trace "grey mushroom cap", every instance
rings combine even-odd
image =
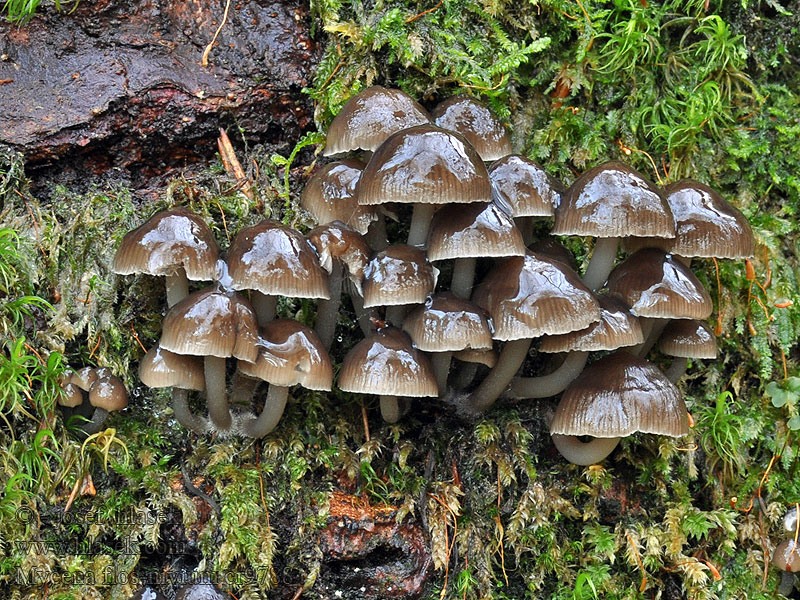
[[[442,128],[457,132],[465,137],[476,150],[484,162],[491,162],[510,154],[512,150],[510,137],[504,125],[491,111],[487,106],[475,99],[465,94],[460,94],[447,99],[438,104],[433,110],[432,117],[436,125]]]
[[[360,161],[350,159],[327,164],[314,174],[307,183],[301,195],[301,206],[311,214],[320,226],[339,220],[364,236],[372,222],[378,219],[378,215],[372,207],[359,205],[356,196],[356,186],[364,167]]]
[[[375,255],[364,270],[363,292],[364,308],[379,306],[414,304],[422,303],[434,291],[439,270],[432,266],[422,250],[406,245],[393,245]]]
[[[517,155],[509,155],[493,163],[489,169],[489,174],[494,194],[512,209],[514,217],[531,216],[552,217],[566,190],[563,184],[551,176],[539,165],[523,156]]]
[[[709,326],[702,321],[691,319],[674,319],[667,324],[659,339],[659,349],[663,354],[676,357],[699,359],[713,359],[717,357],[717,347],[715,335]]]
[[[407,332],[417,348],[426,352],[439,352],[458,351],[466,349],[475,349],[488,350],[492,348],[492,332],[487,313],[483,309],[468,301],[447,293],[432,296],[425,303],[408,314],[403,322],[403,330]]]
[[[203,362],[198,356],[177,354],[164,349],[160,345],[156,345],[148,351],[139,363],[139,377],[142,382],[149,387],[154,388],[175,387],[181,389],[201,391],[205,390],[205,382]]]

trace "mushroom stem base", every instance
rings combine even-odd
[[[574,464],[585,466],[596,464],[605,459],[617,446],[621,438],[595,438],[589,442],[581,442],[577,436],[552,434],[553,443],[557,449],[566,460]]]
[[[260,438],[265,436],[273,430],[278,424],[284,412],[288,397],[289,388],[284,386],[277,386],[271,384],[261,414],[256,418],[250,418],[242,424],[242,432],[246,435],[253,438]]]
[[[589,352],[574,351],[569,353],[563,363],[552,373],[537,377],[516,378],[511,385],[511,396],[517,399],[546,398],[557,395],[566,389],[569,385],[583,370],[587,361]]]

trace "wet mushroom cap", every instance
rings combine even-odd
[[[473,349],[466,349],[455,352],[452,357],[465,362],[482,364],[492,369],[497,364],[498,354],[496,350],[492,349],[483,350]]]
[[[84,391],[88,392],[93,384],[98,378],[97,370],[91,367],[84,367],[74,372],[70,375],[69,382],[75,385]]]
[[[433,291],[437,282],[438,271],[428,261],[424,251],[414,247],[405,245],[393,245],[375,255],[364,270],[363,293],[365,308],[380,306],[415,304],[422,303]]]
[[[272,220],[266,220],[254,226],[243,229],[236,235],[228,251],[228,272],[233,282],[232,287],[236,290],[256,290],[266,295],[284,295],[300,298],[329,298],[327,275],[319,264],[319,260],[302,235],[295,230]]]
[[[156,345],[147,352],[140,362],[139,367],[139,379],[147,386],[153,388],[175,387],[181,389],[201,391],[205,390],[205,381],[203,363],[199,356],[177,354],[164,349],[160,345]]]
[[[620,162],[610,161],[586,171],[568,188],[555,212],[555,223],[552,233],[558,235],[582,235],[609,238],[632,236],[666,237],[671,238],[675,236],[675,226],[669,206],[659,191],[649,180],[632,168]]]
[[[438,395],[438,389],[432,367],[429,361],[421,352],[414,348],[409,337],[398,329],[387,326],[355,345],[343,360],[339,376],[338,387],[345,392],[362,393],[390,396],[425,397],[434,397]]]
[[[106,375],[97,379],[94,383],[89,391],[89,401],[92,406],[104,409],[110,412],[124,409],[128,404],[128,393],[123,383],[118,377],[111,375]]]
[[[555,336],[545,336],[540,345],[539,352],[550,353],[576,351],[591,351],[612,350],[623,347],[636,345],[644,341],[642,329],[637,318],[631,314],[628,305],[617,297],[607,294],[597,295],[601,311],[600,321],[580,330]]]
[[[505,127],[486,105],[465,94],[460,94],[444,100],[435,107],[431,115],[436,125],[444,129],[454,131],[464,136],[475,149],[483,160],[487,162],[494,161],[511,153],[512,149],[509,135]]]
[[[464,258],[522,256],[526,251],[522,236],[511,217],[501,210],[493,203],[474,203],[467,205],[452,205],[444,207],[437,211],[432,219],[427,241],[428,255],[430,261]]]
[[[459,298],[451,294],[438,294],[428,299],[423,306],[417,308],[407,315],[403,322],[403,330],[408,333],[417,349],[428,352],[438,352],[457,351],[465,349],[480,349],[487,350],[492,348],[492,333],[487,314],[484,310],[470,302]]]
[[[301,206],[311,214],[318,224],[322,225],[336,221],[340,221],[362,234],[366,234],[371,222],[378,218],[375,210],[371,207],[359,205],[356,198],[356,185],[362,173],[364,166],[360,161],[349,159],[347,160],[334,162],[324,166],[309,179],[302,193]]]
[[[787,539],[780,543],[773,552],[772,561],[773,566],[782,571],[790,573],[800,573],[800,544],[797,544],[794,539]]]
[[[365,240],[358,232],[339,221],[334,221],[325,225],[320,226],[310,231],[307,237],[309,243],[317,253],[319,257],[320,264],[329,274],[332,270],[333,260],[338,260],[342,262],[351,278],[359,290],[369,258],[372,252]]]
[[[666,355],[677,357],[700,359],[713,359],[717,357],[717,349],[716,340],[713,332],[707,324],[701,321],[692,319],[674,319],[667,324],[658,342],[660,351]]]
[[[289,387],[299,384],[308,389],[324,391],[330,391],[332,386],[333,372],[332,364],[321,340],[313,329],[290,319],[275,319],[261,328],[258,346],[258,357],[254,363],[239,361],[239,369],[243,374],[261,379],[278,386]]]
[[[616,352],[601,359],[586,368],[564,392],[551,425],[551,434],[578,436],[585,435],[606,438],[622,437],[638,432],[650,433],[677,437],[688,433],[688,418],[685,404],[678,390],[655,365],[624,352]]]
[[[600,319],[600,308],[595,296],[580,280],[579,276],[562,263],[545,256],[529,253],[523,257],[512,257],[497,265],[476,288],[472,301],[486,310],[492,317],[495,329],[494,339],[506,341],[567,333],[587,327]]]
[[[488,173],[479,155],[461,135],[430,125],[421,125],[398,132],[387,139],[375,152],[363,172],[357,186],[357,198],[360,205],[374,205],[392,202],[405,203],[440,204],[480,202],[489,202],[492,198]]]
[[[326,145],[322,155],[329,156],[357,150],[374,151],[391,135],[404,129],[430,122],[430,117],[426,110],[412,98],[400,90],[373,86],[362,91],[350,98],[331,123],[327,136]]]
[[[618,295],[631,306],[631,313],[643,317],[683,319],[708,319],[713,309],[711,298],[701,283],[689,268],[661,250],[653,248],[647,248],[638,251],[617,266],[608,277],[608,290]]]
[[[206,289],[194,293],[170,309],[163,322],[160,346],[170,352],[202,356],[212,356],[224,358],[232,356],[250,362],[255,361],[257,354],[258,328],[252,307],[241,295],[221,292],[214,289]]]
[[[189,280],[210,280],[214,278],[216,263],[219,257],[219,247],[211,231],[202,219],[184,208],[176,208],[159,212],[139,227],[125,234],[114,258],[113,271],[118,274],[125,275],[140,273],[158,276],[170,274],[182,266]]]
[[[84,397],[83,391],[76,385],[68,381],[62,383],[61,387],[64,392],[58,396],[57,403],[61,406],[72,408],[79,406],[83,403]]]
[[[489,174],[494,194],[513,209],[513,217],[532,216],[554,216],[556,207],[560,204],[561,196],[566,192],[563,184],[548,174],[541,166],[521,155],[509,155],[493,163],[489,169]]]

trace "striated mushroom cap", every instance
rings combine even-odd
[[[267,295],[284,295],[299,298],[316,298],[329,299],[327,276],[320,265],[316,255],[299,232],[276,221],[266,220],[254,226],[242,229],[235,237],[228,251],[228,271],[232,281],[232,288],[236,290],[252,289]]]
[[[564,392],[551,425],[551,434],[579,436],[584,435],[605,438],[623,437],[638,432],[650,433],[678,437],[688,433],[688,419],[686,407],[679,391],[655,365],[624,352],[616,352],[601,359],[586,368]]]
[[[531,216],[553,216],[562,196],[566,192],[563,184],[551,176],[538,164],[521,155],[509,155],[493,163],[489,169],[489,174],[494,195],[510,206],[514,217]]]
[[[701,321],[692,319],[673,319],[666,325],[658,342],[660,351],[666,355],[678,357],[701,359],[714,359],[717,355],[717,349],[716,340],[713,332],[707,324]]]
[[[457,351],[465,349],[481,349],[486,350],[492,348],[492,334],[487,315],[484,310],[472,303],[448,293],[431,296],[425,303],[408,314],[403,322],[403,330],[408,333],[417,349],[428,352],[438,352]]]
[[[258,357],[254,363],[239,361],[239,368],[242,373],[251,377],[259,378],[277,386],[290,387],[298,384],[310,390],[330,391],[332,386],[333,372],[332,364],[321,340],[313,329],[298,322],[288,319],[276,319],[261,328],[258,346]]]
[[[409,337],[399,329],[388,327],[380,330],[355,345],[343,359],[337,387],[346,392],[363,393],[391,396],[424,397],[434,397],[438,395],[438,389],[432,367],[429,361],[421,352],[414,348]]]
[[[400,90],[373,86],[362,91],[351,97],[333,120],[328,131],[323,156],[330,156],[357,150],[374,151],[392,134],[408,128],[430,122],[430,117],[426,110],[412,98]]]
[[[357,197],[359,204],[366,205],[384,204],[389,202],[439,204],[482,202],[490,202],[492,198],[488,172],[478,154],[461,135],[430,125],[420,125],[399,132],[388,138],[375,152],[363,172],[357,186]]]
[[[308,241],[317,253],[322,267],[330,274],[335,259],[344,265],[349,277],[361,293],[361,283],[364,276],[364,272],[372,252],[365,240],[359,233],[339,221],[334,221],[311,230],[308,234]]]
[[[164,349],[160,345],[156,345],[147,352],[140,362],[139,369],[139,377],[142,382],[149,387],[154,388],[175,387],[180,389],[205,391],[205,380],[203,362],[199,357],[187,354],[177,354]]]
[[[428,296],[433,293],[438,275],[438,270],[429,263],[424,251],[408,245],[393,245],[375,255],[364,270],[363,290],[364,308],[379,306],[414,304],[423,303]]]
[[[170,274],[180,267],[184,268],[187,278],[191,280],[214,280],[216,262],[220,252],[218,245],[211,231],[202,219],[184,208],[176,208],[159,212],[139,227],[125,234],[114,258],[113,271],[118,274],[125,275],[140,273],[158,276]]]
[[[117,377],[108,373],[98,374],[97,380],[93,383],[89,392],[89,401],[92,406],[104,409],[110,412],[124,409],[128,404],[128,394],[123,382]]]
[[[465,94],[461,94],[449,98],[439,103],[433,110],[432,117],[437,126],[463,135],[478,153],[483,161],[490,162],[510,154],[512,150],[509,136],[505,127],[486,105]]]
[[[371,207],[359,205],[356,198],[356,185],[362,173],[364,166],[360,161],[349,159],[330,163],[323,167],[310,178],[302,192],[301,205],[304,209],[311,213],[318,224],[322,225],[336,221],[340,221],[362,234],[366,234],[370,224],[378,218],[375,210]]]

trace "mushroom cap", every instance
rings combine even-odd
[[[364,308],[379,306],[414,304],[423,303],[435,288],[438,272],[428,261],[424,251],[408,245],[392,245],[375,255],[364,270],[363,290]]]
[[[562,183],[550,175],[539,165],[533,161],[521,155],[509,155],[493,163],[489,169],[489,175],[494,195],[500,198],[512,208],[514,217],[531,216],[553,216],[566,189]]]
[[[616,161],[610,161],[586,171],[568,188],[555,212],[555,223],[552,233],[559,235],[582,235],[604,237],[646,236],[671,238],[675,236],[675,225],[668,204],[659,191],[650,181],[631,167]]]
[[[601,311],[600,321],[580,330],[555,336],[545,336],[540,345],[540,352],[551,353],[573,351],[589,351],[612,350],[622,347],[635,345],[643,342],[644,338],[641,326],[637,318],[631,314],[628,305],[617,297],[607,294],[597,295]]]
[[[438,204],[481,202],[491,202],[491,187],[487,170],[477,153],[461,135],[430,125],[420,125],[396,133],[388,138],[375,152],[363,172],[357,186],[357,197],[359,204],[374,205],[392,202]]]
[[[626,436],[638,432],[651,433],[676,437],[688,434],[688,418],[685,404],[678,390],[655,365],[624,352],[616,352],[601,359],[586,368],[563,393],[551,425],[551,434],[571,435],[575,436],[588,435],[601,438]]]
[[[772,558],[772,565],[782,571],[790,573],[796,573],[800,572],[800,544],[795,543],[794,539],[787,539],[780,543],[774,550]]]
[[[669,356],[699,359],[714,359],[717,355],[717,349],[716,340],[713,332],[707,324],[701,321],[693,319],[674,319],[667,324],[659,340],[659,348],[662,353]]]
[[[241,295],[218,291],[214,289],[205,289],[194,293],[172,307],[164,318],[160,346],[170,352],[201,356],[234,357],[250,362],[255,361],[257,355],[258,329],[255,314],[250,304]]]
[[[428,352],[438,352],[457,351],[465,349],[492,349],[492,331],[485,311],[471,302],[448,293],[431,296],[423,305],[416,308],[406,316],[403,322],[403,330],[408,333],[417,349]]]
[[[356,198],[356,185],[362,173],[364,166],[362,162],[352,159],[328,163],[314,174],[307,183],[301,195],[301,206],[311,214],[320,226],[335,221],[341,221],[360,233],[366,234],[370,224],[378,218],[376,211],[371,207],[359,205]]]
[[[708,186],[693,180],[685,179],[674,183],[666,187],[663,192],[674,218],[676,230],[675,239],[647,239],[626,241],[626,247],[632,251],[642,247],[650,246],[661,248],[668,252],[686,257],[707,257],[739,259],[753,256],[755,243],[752,230],[745,216],[737,209],[723,199],[721,195]]]
[[[581,281],[579,276],[562,263],[545,256],[529,253],[523,257],[512,257],[497,265],[476,288],[471,301],[490,312],[495,328],[494,339],[505,341],[566,333],[584,328],[600,319],[600,308],[595,296]]]
[[[338,260],[344,265],[350,278],[361,293],[361,283],[364,276],[364,272],[372,252],[364,238],[356,231],[340,221],[334,221],[325,225],[319,226],[308,233],[308,241],[318,254],[321,265],[329,274],[332,270],[334,260]]]
[[[428,256],[431,261],[472,257],[494,257],[521,256],[525,254],[526,250],[522,235],[510,217],[493,203],[475,203],[464,206],[460,205],[446,206],[437,211],[432,218],[427,241]]]
[[[69,382],[75,385],[82,390],[88,392],[98,377],[97,370],[91,367],[84,367],[70,374]]]
[[[426,110],[408,95],[400,90],[374,86],[362,91],[351,97],[333,120],[328,130],[326,144],[323,155],[330,156],[357,150],[374,151],[393,133],[418,125],[430,122],[430,117]]]
[[[466,349],[454,352],[453,357],[464,362],[477,363],[482,364],[492,369],[497,364],[498,354],[494,348],[484,350],[474,349]]]
[[[643,317],[682,319],[707,319],[711,314],[713,306],[709,294],[689,268],[661,250],[653,248],[647,248],[638,251],[630,256],[613,270],[609,276],[607,286],[610,292],[616,293],[630,305],[632,314]]]
[[[203,391],[205,390],[205,381],[203,361],[198,356],[177,354],[164,349],[160,345],[156,345],[147,352],[140,362],[139,367],[139,377],[142,382],[149,387],[154,388],[173,387],[181,389]]]
[[[571,270],[577,271],[578,265],[576,258],[568,248],[552,237],[546,237],[536,241],[529,245],[529,250],[534,253],[546,256],[563,263],[570,267]]]
[[[296,321],[288,319],[275,319],[261,328],[258,346],[258,357],[254,363],[239,361],[239,370],[246,375],[262,379],[271,384],[284,387],[290,387],[298,384],[310,390],[330,391],[332,386],[333,372],[332,364],[321,340],[313,329]]]
[[[425,355],[413,347],[410,338],[399,329],[388,327],[376,332],[353,347],[343,360],[337,386],[345,392],[362,393],[381,395],[419,397],[434,397],[438,395],[438,389],[431,364]]]
[[[157,213],[142,225],[126,234],[117,250],[112,268],[115,273],[125,275],[140,273],[158,276],[170,275],[182,266],[185,270],[187,278],[191,280],[214,280],[216,263],[220,252],[219,247],[211,231],[202,219],[184,208],[175,208]]]
[[[105,409],[110,412],[124,409],[128,404],[128,393],[123,383],[117,376],[109,375],[101,376],[94,382],[89,392],[89,401],[92,406]]]
[[[70,408],[74,408],[82,404],[84,399],[83,391],[76,384],[66,381],[61,383],[61,387],[64,392],[58,396],[57,403],[61,406]]]
[[[267,295],[284,295],[299,298],[329,298],[327,276],[320,265],[316,255],[299,232],[274,220],[266,220],[254,226],[243,229],[236,235],[228,251],[227,260],[229,274],[233,281],[232,288],[236,290],[252,289]]]
[[[510,154],[512,150],[510,138],[505,127],[486,105],[465,94],[459,94],[440,102],[434,109],[431,115],[436,125],[442,128],[457,132],[465,137],[470,144],[476,149],[483,161],[490,162]]]
[[[179,589],[174,600],[229,600],[227,595],[223,594],[216,586],[211,583],[205,582],[198,582],[185,585]]]

